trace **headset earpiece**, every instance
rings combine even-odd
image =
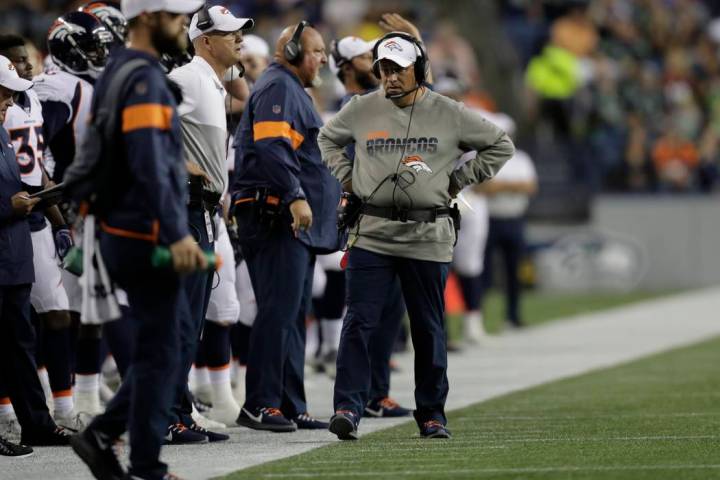
[[[343,58],[338,49],[338,44],[337,40],[332,40],[330,47],[330,52],[333,59],[337,68],[339,68],[344,64],[348,62]]]
[[[205,3],[198,12],[198,17],[197,28],[202,32],[206,31],[210,29],[214,26],[214,22],[210,14],[209,10],[209,6]]]
[[[307,21],[303,20],[297,26],[291,39],[284,45],[283,52],[285,59],[292,65],[297,65],[302,61],[303,55],[302,46],[300,40],[303,30],[309,25]]]

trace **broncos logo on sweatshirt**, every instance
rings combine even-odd
[[[421,156],[417,155],[411,155],[413,156],[408,156],[403,159],[402,163],[406,166],[413,169],[418,173],[424,172],[429,173],[433,173],[427,164],[423,161]]]

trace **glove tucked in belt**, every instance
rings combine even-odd
[[[450,207],[439,207],[423,209],[405,209],[394,207],[382,207],[366,204],[362,208],[362,213],[366,215],[389,219],[389,220],[405,222],[409,221],[434,223],[437,218],[452,216]]]
[[[188,204],[189,207],[203,208],[206,210],[211,212],[220,205],[221,194],[207,190],[203,188],[202,179],[196,179],[196,177],[191,177],[188,183],[188,191],[189,195]]]

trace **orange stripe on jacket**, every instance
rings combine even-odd
[[[138,104],[126,107],[123,111],[122,120],[122,131],[125,133],[140,129],[149,128],[155,128],[163,130],[170,130],[173,111],[172,107],[159,104]]]
[[[280,137],[287,138],[291,143],[294,150],[298,149],[304,140],[304,136],[292,128],[288,122],[280,121],[265,121],[254,124],[253,129],[253,137],[255,142],[267,138]]]

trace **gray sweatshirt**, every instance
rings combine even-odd
[[[449,192],[451,184],[457,192],[466,186],[492,178],[514,152],[514,147],[508,136],[500,129],[460,103],[429,90],[416,100],[409,132],[408,125],[412,106],[401,108],[385,98],[382,89],[368,94],[354,97],[320,130],[318,141],[324,162],[342,184],[352,180],[353,191],[365,202],[375,206],[417,209],[449,206],[451,199]],[[433,222],[393,221],[363,214],[358,228],[352,228],[350,242],[358,247],[381,254],[440,262],[451,262],[455,236],[451,218],[442,217]],[[456,170],[457,159],[464,153],[472,150],[478,151],[476,156]],[[347,157],[344,147],[353,141],[355,145],[355,161]],[[390,177],[398,170],[399,180],[394,183]]]

